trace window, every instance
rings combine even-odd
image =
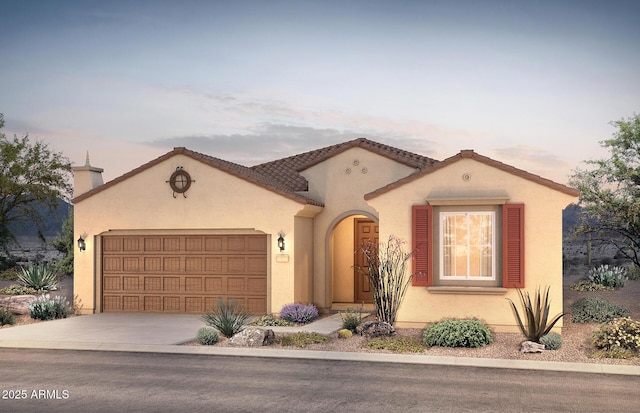
[[[524,288],[525,279],[524,270],[524,204],[504,204],[496,207],[460,207],[443,209],[429,205],[413,205],[412,210],[412,245],[414,252],[412,286],[451,285],[466,285],[499,286],[506,288]]]
[[[439,246],[440,278],[444,280],[495,280],[496,276],[495,237],[495,213],[491,211],[481,211],[477,212],[440,212],[440,229]]]

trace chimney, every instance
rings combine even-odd
[[[86,156],[86,161],[84,166],[77,166],[72,168],[74,176],[74,191],[73,196],[74,198],[104,184],[102,176],[103,169],[94,167],[90,165],[88,150]]]

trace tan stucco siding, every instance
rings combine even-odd
[[[525,203],[525,291],[533,292],[539,286],[551,285],[551,314],[562,312],[562,209],[577,199],[571,196],[471,159],[464,159],[370,200],[370,204],[378,211],[380,222],[380,240],[386,240],[391,234],[407,241],[407,250],[411,250],[411,205],[426,205],[426,199],[435,194],[442,198],[458,199],[465,196],[476,197],[483,194],[508,194],[508,203]],[[427,322],[434,322],[446,317],[479,317],[500,331],[516,331],[515,320],[506,298],[519,302],[516,289],[508,289],[506,293],[497,295],[471,294],[437,294],[425,287],[410,287],[398,315],[398,325],[423,325]],[[463,179],[463,175],[470,176],[468,180]],[[434,255],[438,254],[438,250],[434,248]]]
[[[321,213],[314,218],[314,303],[323,308],[329,308],[332,303],[331,267],[330,258],[331,231],[342,219],[354,215],[363,215],[377,220],[378,213],[364,198],[364,194],[409,175],[416,170],[362,148],[353,148],[300,172],[309,181],[309,196],[324,203],[325,207]]]
[[[76,254],[74,288],[84,307],[83,312],[90,313],[95,310],[95,297],[100,294],[95,282],[98,275],[96,262],[100,256],[95,247],[97,235],[110,230],[223,230],[231,231],[238,230],[253,231],[270,235],[272,245],[281,231],[292,236],[287,240],[287,253],[291,258],[288,263],[275,262],[277,246],[269,245],[271,253],[268,305],[271,311],[277,311],[294,296],[295,243],[293,237],[295,231],[294,216],[304,205],[185,156],[177,155],[77,203],[74,208],[75,238],[82,236],[88,241],[87,251]],[[177,166],[182,166],[191,176],[194,181],[185,198],[180,194],[174,196],[167,181]]]
[[[313,298],[313,249],[313,219],[304,217],[295,217],[295,240],[296,244],[295,269],[294,273],[295,277],[294,292],[293,302],[311,303]]]

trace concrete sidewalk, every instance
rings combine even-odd
[[[312,359],[442,365],[575,372],[640,376],[640,367],[602,364],[550,362],[459,357],[438,357],[423,355],[287,350],[267,348],[245,348],[202,346],[182,346],[178,345],[194,339],[198,329],[205,326],[199,315],[136,314],[117,314],[101,313],[7,328],[0,328],[0,348],[17,348],[110,351],[181,354]],[[277,332],[307,331],[329,334],[341,328],[342,322],[339,313],[300,327],[268,327]]]

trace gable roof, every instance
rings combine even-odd
[[[434,166],[438,161],[427,157],[363,138],[353,140],[277,160],[250,167],[255,171],[295,191],[308,191],[308,182],[299,172],[318,164],[351,148],[359,147],[413,168],[420,170]]]
[[[461,152],[434,165],[428,169],[420,170],[399,180],[389,184],[365,195],[365,200],[369,200],[374,198],[438,170],[446,167],[465,158],[474,160],[523,178],[537,183],[567,194],[573,196],[579,196],[580,192],[575,189],[539,176],[492,159],[476,153],[472,150],[462,150]]]
[[[189,150],[183,147],[177,147],[171,151],[105,184],[91,190],[73,199],[73,203],[77,203],[92,196],[150,168],[172,157],[180,154],[201,162],[244,180],[262,187],[266,189],[303,204],[307,204],[319,206],[324,206],[322,203],[296,193],[289,188],[247,167],[207,155]]]

